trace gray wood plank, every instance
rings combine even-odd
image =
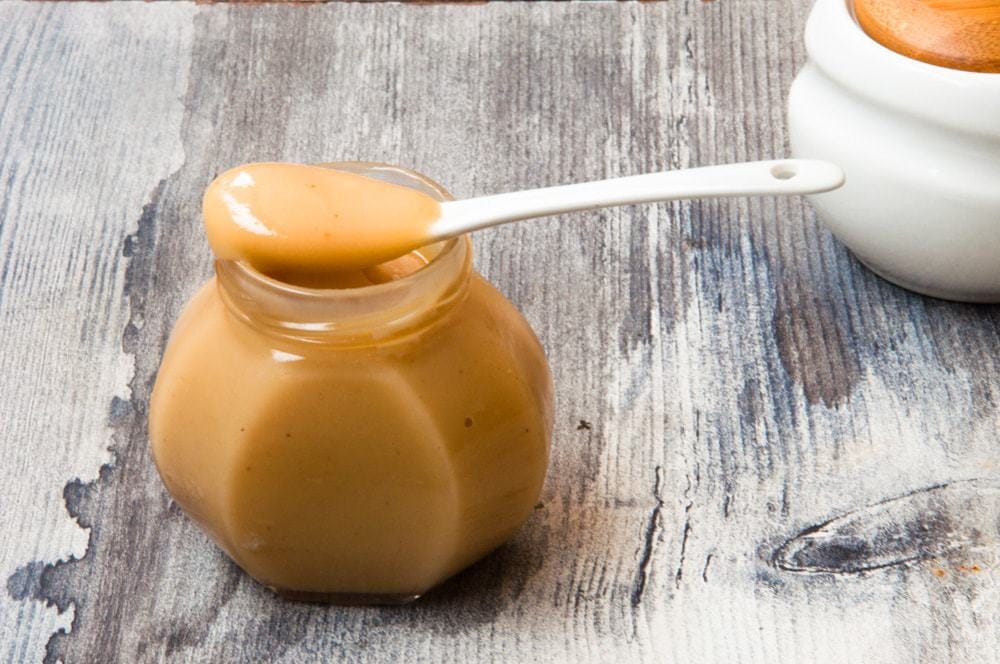
[[[49,587],[49,564],[62,560],[93,557],[86,531],[68,515],[63,497],[67,481],[95,479],[101,466],[119,455],[107,451],[124,443],[108,418],[126,417],[133,355],[122,352],[122,333],[129,320],[127,265],[123,250],[154,184],[181,166],[184,156],[180,135],[191,48],[193,7],[171,5],[140,13],[128,8],[37,5],[0,3],[0,401],[3,405],[0,453],[0,506],[4,527],[0,546],[0,661],[39,661],[53,632],[69,629],[88,599],[53,596],[42,602],[29,599]]]
[[[901,291],[863,270],[798,200],[685,202],[572,215],[477,235],[477,266],[526,313],[547,349],[557,385],[557,424],[543,505],[510,544],[410,608],[348,610],[280,601],[238,572],[168,500],[147,453],[145,413],[152,380],[171,322],[212,266],[199,226],[199,193],[217,171],[241,161],[367,159],[407,164],[434,176],[460,196],[652,170],[768,157],[785,153],[784,96],[804,53],[799,39],[808,3],[680,1],[667,3],[496,3],[481,5],[334,4],[310,7],[167,4],[64,5],[0,4],[0,257],[0,402],[6,407],[0,450],[0,503],[10,534],[0,540],[0,566],[8,592],[0,594],[0,659],[67,661],[421,661],[990,662],[998,659],[998,490],[1000,308],[938,302]]]

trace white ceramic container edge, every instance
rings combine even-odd
[[[918,292],[947,299],[977,302],[1000,302],[1000,75],[948,69],[913,60],[889,50],[868,37],[853,18],[845,0],[817,0],[805,29],[809,60],[793,84],[789,98],[789,127],[792,152],[796,157],[826,159],[843,167],[847,184],[839,190],[809,197],[822,220],[865,264],[886,279]]]

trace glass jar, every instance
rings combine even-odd
[[[411,274],[387,283],[344,289],[310,289],[276,281],[239,262],[216,262],[216,275],[191,299],[172,332],[151,398],[149,428],[152,452],[163,481],[178,503],[251,577],[294,599],[340,603],[399,603],[412,600],[506,541],[533,511],[545,474],[552,423],[552,383],[544,354],[533,332],[514,306],[471,269],[471,241],[463,236],[421,250],[430,262]],[[439,185],[412,171],[384,165],[352,162],[327,165],[418,189],[442,201],[451,198]]]

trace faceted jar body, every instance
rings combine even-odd
[[[421,594],[506,541],[532,511],[544,480],[552,422],[552,382],[540,344],[515,308],[470,268],[470,243],[464,238],[445,244],[427,267],[389,284],[337,291],[289,288],[237,264],[218,264],[218,275],[192,298],[173,331],[154,390],[150,413],[151,448],[165,485],[178,503],[249,575],[284,594],[297,598],[346,603],[402,602]],[[393,177],[413,186],[430,186],[417,175],[393,169]]]

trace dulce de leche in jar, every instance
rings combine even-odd
[[[532,330],[513,305],[473,270],[471,241],[465,236],[426,247],[377,266],[325,272],[312,264],[300,270],[278,265],[259,266],[229,257],[216,263],[216,275],[194,295],[175,326],[164,355],[151,400],[149,428],[153,456],[166,487],[177,502],[237,564],[257,580],[292,598],[340,603],[399,603],[414,599],[506,541],[532,512],[545,476],[552,423],[552,383],[544,354]],[[372,164],[340,163],[328,167],[390,184],[387,200],[446,200],[449,196],[440,186],[410,170]],[[234,202],[234,210],[246,212],[241,223],[253,222],[252,211]]]

